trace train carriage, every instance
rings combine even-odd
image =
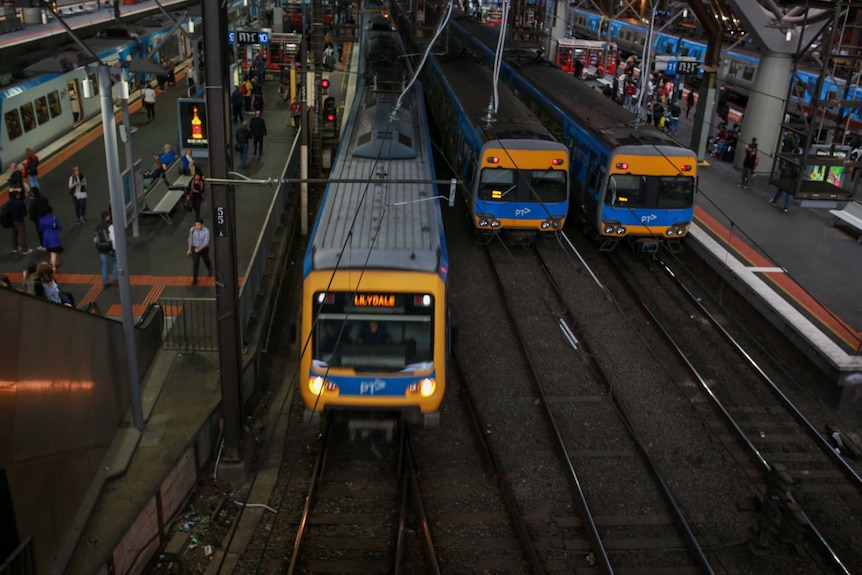
[[[83,85],[88,79],[94,87],[98,86],[95,72],[89,73],[87,67],[78,65],[79,55],[76,51],[58,54],[58,59],[68,62],[68,71],[61,73],[51,73],[41,74],[7,87],[0,91],[0,147],[3,151],[3,160],[6,164],[23,159],[27,148],[38,150],[71,131],[76,123],[75,113],[78,121],[87,119],[100,114],[100,98],[84,98]],[[106,65],[112,66],[131,57],[138,58],[147,57],[174,27],[168,27],[152,31],[137,38],[93,38],[85,41]],[[175,37],[161,44],[159,52],[153,56],[155,61],[159,61],[160,54],[177,60],[187,57],[191,52],[191,42]],[[195,17],[190,20],[200,23],[200,17]],[[135,89],[135,77],[129,89]],[[116,83],[113,96],[118,96]]]
[[[524,102],[566,146],[570,158],[573,201],[582,217],[602,240],[602,249],[611,250],[623,239],[633,241],[642,249],[652,251],[663,243],[673,247],[687,234],[693,215],[696,184],[696,157],[692,151],[679,145],[675,140],[648,125],[637,125],[634,115],[603,96],[580,80],[553,66],[539,64],[515,67],[504,61],[501,71],[502,81],[516,91]],[[454,35],[470,46],[488,66],[493,63],[497,32],[479,23],[464,22],[450,25]]]
[[[470,216],[474,226],[487,240],[495,234],[503,234],[506,241],[513,243],[530,243],[540,234],[559,231],[565,223],[569,204],[568,160],[566,150],[528,109],[504,86],[497,90],[498,107],[492,122],[485,122],[493,85],[491,72],[480,64],[461,59],[431,58],[423,71],[429,106],[444,140],[444,148],[450,162],[468,187]]]
[[[416,83],[395,106],[412,73],[399,38],[378,5],[363,9],[360,45],[361,67],[356,92],[305,256],[302,305],[301,393],[309,421],[324,413],[397,414],[408,421],[431,427],[439,423],[439,408],[446,389],[448,257],[440,209],[433,180],[435,175],[428,125],[421,85]]]

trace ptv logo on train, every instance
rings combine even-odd
[[[657,215],[653,214],[648,214],[646,215],[641,217],[641,222],[645,224],[648,224],[657,219]]]
[[[381,379],[377,379],[370,381],[360,381],[360,395],[373,395],[385,389],[386,385],[385,381]]]
[[[526,208],[520,208],[515,210],[515,215],[516,217],[525,216],[531,213],[532,210],[528,207],[524,207]]]

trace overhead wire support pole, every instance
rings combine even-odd
[[[242,400],[240,390],[241,372],[240,333],[237,309],[238,293],[238,281],[236,247],[236,214],[233,190],[225,182],[231,159],[228,154],[230,139],[226,115],[229,86],[221,85],[228,80],[227,65],[227,6],[220,0],[202,0],[203,30],[206,81],[205,92],[208,133],[208,149],[212,179],[207,178],[210,189],[213,220],[211,228],[214,257],[219,361],[225,448],[224,461],[240,462],[243,449],[250,449],[250,445],[242,446]]]

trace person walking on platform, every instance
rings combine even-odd
[[[25,152],[26,154],[26,158],[22,164],[22,168],[28,178],[30,189],[39,188],[38,174],[39,158],[31,148],[26,148]]]
[[[241,94],[243,96],[245,111],[250,114],[252,110],[251,106],[252,102],[253,89],[253,85],[250,79],[247,78],[242,84],[240,88]]]
[[[23,191],[24,187],[23,176],[17,163],[13,162],[9,165],[10,174],[7,181],[9,191]]]
[[[799,169],[796,165],[789,161],[784,159],[779,159],[780,163],[779,174],[782,185],[787,181],[793,183],[798,179],[799,173]],[[777,203],[780,199],[782,194],[786,195],[783,209],[784,213],[788,213],[792,198],[792,194],[786,189],[779,186],[770,203],[774,207],[778,207]]]
[[[244,99],[241,91],[239,85],[235,85],[230,99],[231,105],[232,121],[236,124],[242,123],[243,118],[243,109]]]
[[[295,97],[292,101],[290,105],[290,111],[292,120],[292,124],[295,129],[300,127],[302,111],[302,105],[300,101]]]
[[[263,152],[263,139],[267,134],[267,130],[265,121],[261,115],[261,111],[257,110],[254,117],[250,121],[249,126],[253,139],[254,154],[259,157]]]
[[[95,228],[94,242],[101,261],[101,270],[104,288],[110,288],[118,279],[115,246],[114,227],[112,221],[112,217],[110,211],[102,211],[100,221]],[[109,276],[109,266],[112,262],[112,275]]]
[[[22,198],[22,191],[9,191],[9,198],[3,209],[8,212],[9,223],[11,223],[12,253],[17,253],[20,251],[24,256],[32,252],[28,247],[26,236],[25,221],[27,214],[27,209]],[[4,221],[4,227],[8,223]]]
[[[752,140],[745,148],[745,157],[742,166],[742,178],[738,186],[743,189],[747,189],[754,170],[757,164],[757,142],[756,138],[752,138]]]
[[[210,239],[210,232],[203,224],[202,218],[197,218],[189,233],[187,255],[192,256],[193,266],[193,275],[192,284],[196,286],[197,282],[200,261],[202,258],[208,270],[208,276],[213,276],[213,271],[212,264],[208,255]]]
[[[59,268],[58,255],[64,252],[59,233],[63,229],[57,217],[53,212],[53,209],[49,206],[48,211],[39,219],[39,230],[44,248],[50,253],[50,262],[55,268]]]
[[[42,235],[39,226],[39,221],[51,208],[47,197],[41,195],[39,189],[31,190],[30,197],[31,197],[28,209],[29,219],[32,221],[39,240],[38,251],[48,251],[43,247],[42,240]]]
[[[241,166],[243,169],[247,168],[248,161],[249,141],[252,137],[252,134],[248,127],[247,122],[243,121],[236,134],[236,140],[240,157]]]
[[[156,91],[148,84],[143,88],[142,93],[143,103],[147,113],[148,120],[151,120],[155,118]]]
[[[87,194],[86,190],[87,186],[86,178],[81,173],[79,167],[73,167],[71,176],[70,176],[68,185],[74,206],[76,218],[76,224],[86,223],[86,213]]]
[[[693,89],[688,92],[686,103],[686,118],[688,119],[691,111],[694,107],[696,103],[695,93]]]
[[[202,174],[196,172],[189,184],[186,197],[186,201],[191,205],[195,213],[196,218],[200,218],[200,209],[202,204],[205,204],[205,183]]]

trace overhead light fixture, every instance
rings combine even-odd
[[[789,42],[792,40],[792,29],[787,29],[786,33],[785,34],[785,39],[788,43]]]
[[[190,19],[188,23],[188,33],[190,34],[194,34],[195,29],[194,25],[194,21]]]

